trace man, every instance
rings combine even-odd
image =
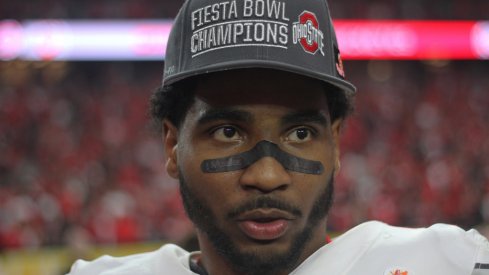
[[[165,245],[157,251],[119,258],[105,256],[92,262],[77,261],[72,268],[71,274],[278,274],[390,274],[394,275],[447,274],[489,274],[489,244],[474,230],[466,232],[454,226],[436,225],[426,229],[407,229],[392,227],[379,222],[369,222],[358,226],[330,243],[326,242],[327,214],[332,203],[334,178],[339,169],[339,142],[341,126],[350,112],[355,88],[346,81],[335,35],[326,2],[317,0],[190,0],[185,3],[176,19],[168,43],[163,85],[152,98],[152,114],[161,125],[167,157],[166,167],[169,175],[180,180],[180,189],[186,211],[196,228],[201,251],[190,253],[174,245]]]

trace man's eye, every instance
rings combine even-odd
[[[307,128],[297,128],[290,132],[286,138],[287,141],[296,142],[302,142],[309,141],[312,137],[313,134],[311,130]]]
[[[213,132],[213,136],[216,140],[223,141],[234,141],[242,139],[238,131],[235,127],[229,126],[225,126],[217,129]]]

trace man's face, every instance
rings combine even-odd
[[[196,225],[200,238],[207,239],[218,252],[240,271],[254,273],[265,270],[289,271],[324,244],[327,212],[332,201],[332,181],[338,166],[338,136],[340,121],[330,122],[325,91],[320,82],[293,74],[269,70],[241,70],[212,74],[197,84],[195,101],[178,130],[166,121],[166,148],[169,156],[167,167],[169,174],[180,179],[182,195],[188,215]],[[278,160],[267,156],[259,159],[246,168],[232,171],[212,173],[202,170],[201,165],[203,161],[231,156],[248,151],[263,140],[275,143],[283,151],[300,158],[320,162],[325,170],[320,174],[311,174],[286,170]]]

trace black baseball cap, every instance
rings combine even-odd
[[[167,45],[163,84],[165,86],[193,76],[227,70],[249,68],[267,68],[290,72],[318,79],[334,85],[347,93],[355,93],[356,89],[352,84],[346,81],[338,45],[327,2],[323,0],[187,0],[183,5],[174,22]]]

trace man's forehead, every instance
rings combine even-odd
[[[264,113],[270,116],[274,116],[280,124],[284,125],[291,124],[298,124],[306,122],[315,122],[327,126],[329,121],[328,116],[329,116],[326,110],[318,109],[290,109],[284,108],[281,110],[279,109],[269,110],[268,106],[262,106],[261,110],[257,110],[252,106],[251,108],[225,107],[217,108],[208,105],[196,111],[197,117],[197,124],[204,124],[215,121],[223,120],[247,123],[255,122],[263,117],[259,116]]]

